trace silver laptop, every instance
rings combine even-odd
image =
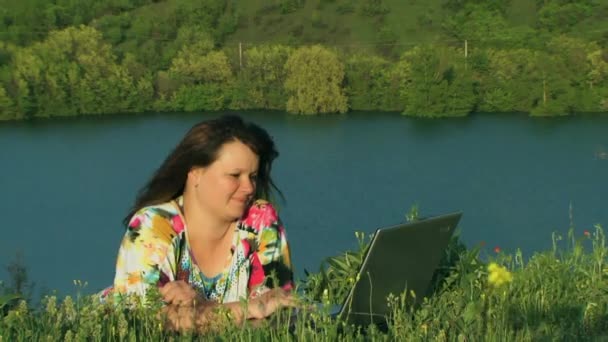
[[[385,228],[378,229],[375,233],[359,270],[357,279],[337,314],[338,319],[343,320],[350,324],[366,326],[370,324],[385,325],[390,311],[386,301],[390,294],[398,296],[404,292],[414,291],[416,297],[410,304],[417,305],[427,293],[434,273],[438,267],[453,233],[462,215],[460,212],[428,218]]]

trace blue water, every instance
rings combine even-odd
[[[298,117],[272,112],[242,114],[248,119],[259,123],[273,135],[281,154],[274,167],[274,179],[287,200],[278,204],[291,246],[297,277],[302,278],[304,269],[317,271],[322,259],[356,247],[355,230],[372,233],[376,228],[401,222],[411,206],[417,203],[423,216],[462,210],[464,214],[460,227],[462,240],[469,246],[484,244],[484,253],[491,254],[495,245],[508,252],[521,248],[525,256],[551,248],[551,233],[555,230],[564,234],[572,223],[578,235],[597,224],[608,225],[607,195],[608,153],[608,116],[538,119],[514,114],[496,115],[476,115],[466,119],[434,120],[411,119],[395,114],[363,113],[335,116]],[[134,200],[135,194],[193,123],[219,114],[178,114],[177,113],[48,120],[0,124],[0,214],[3,219],[0,243],[0,263],[5,266],[21,252],[30,276],[39,291],[57,290],[61,294],[74,293],[73,279],[89,282],[85,290],[92,292],[112,283],[117,248],[123,233],[121,221]],[[0,279],[9,280],[5,269],[0,269]]]

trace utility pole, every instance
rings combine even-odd
[[[239,42],[239,64],[241,70],[242,68],[242,44],[243,43]]]
[[[546,80],[543,76],[543,106],[546,106],[547,98],[546,84]]]
[[[468,51],[468,40],[465,39],[464,44],[464,49],[465,65],[465,71],[467,68]]]

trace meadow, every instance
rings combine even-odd
[[[580,232],[571,227],[567,236],[552,234],[553,248],[526,258],[518,251],[508,253],[495,248],[487,253],[485,246],[467,248],[454,237],[433,280],[430,293],[415,310],[408,302],[417,294],[405,292],[386,299],[392,312],[387,321],[388,330],[382,331],[374,326],[358,328],[332,320],[327,312],[309,311],[308,318],[291,322],[289,312],[280,312],[270,320],[259,325],[246,324],[238,328],[228,322],[221,323],[211,332],[206,333],[166,331],[155,307],[138,306],[128,310],[122,305],[102,304],[97,296],[81,295],[83,284],[78,281],[76,295],[62,298],[47,295],[39,305],[31,305],[15,296],[6,295],[0,299],[0,341],[53,341],[59,339],[67,341],[92,340],[96,341],[149,340],[181,341],[194,339],[260,341],[312,340],[317,341],[358,341],[362,340],[383,341],[550,341],[558,340],[597,341],[608,340],[608,278],[607,251],[603,229],[597,224],[593,229]],[[341,302],[356,276],[356,271],[366,250],[368,239],[363,233],[356,233],[360,249],[329,258],[318,273],[311,273],[297,286],[302,301],[321,301],[328,304]]]

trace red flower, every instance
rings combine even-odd
[[[288,282],[282,286],[282,289],[286,291],[291,291],[293,288],[293,284],[290,280],[290,282]]]
[[[494,248],[494,252],[496,253],[500,253],[501,252],[501,248],[497,246]]]
[[[264,282],[265,277],[263,268],[258,256],[258,253],[253,253],[251,258],[250,279],[249,277],[248,289],[252,289],[260,285]]]
[[[486,243],[484,242],[486,241],[481,241],[479,244],[480,247],[484,247]]]
[[[241,241],[243,248],[243,252],[246,257],[248,258],[251,247],[249,241],[246,239],[242,239]]]
[[[584,236],[589,237],[591,236],[590,232],[587,230],[586,230],[583,232]]]
[[[141,220],[140,216],[136,216],[132,218],[130,223],[129,224],[129,228],[131,228],[133,230],[137,230],[140,228],[141,224]]]
[[[180,215],[176,215],[172,217],[172,224],[174,231],[178,234],[180,234],[184,229],[184,225],[183,220],[182,220]]]
[[[254,230],[259,231],[264,228],[269,227],[278,220],[277,214],[274,208],[269,203],[260,201],[250,207],[246,214],[246,216],[243,220],[243,224],[254,229]]]

